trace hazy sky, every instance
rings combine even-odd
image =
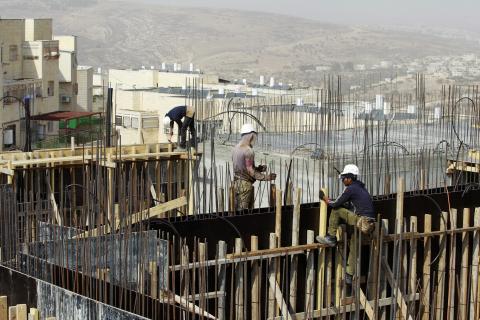
[[[143,0],[147,2],[177,6],[181,5],[203,7],[217,7],[270,12],[293,15],[328,22],[344,24],[416,25],[428,25],[437,27],[442,26],[451,28],[466,29],[480,31],[480,0],[236,0]]]

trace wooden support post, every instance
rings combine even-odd
[[[269,207],[273,208],[276,204],[276,185],[273,183],[270,184],[269,197]]]
[[[409,274],[408,289],[407,294],[416,294],[417,282],[417,239],[410,239],[410,249],[409,270]],[[418,221],[416,216],[410,216],[410,232],[415,233],[417,232]],[[409,311],[415,309],[415,303],[413,304],[413,308],[411,308],[411,302],[408,307]]]
[[[27,320],[27,305],[25,304],[18,304],[16,307],[16,320]]]
[[[446,246],[447,236],[442,234],[439,238],[439,257],[437,279],[437,284],[438,286],[436,291],[437,293],[436,307],[435,311],[434,318],[439,320],[443,320],[444,305],[445,299],[445,280],[446,274],[445,270],[446,262]],[[445,231],[447,227],[448,221],[448,213],[442,212],[440,223],[440,231]]]
[[[153,299],[157,299],[158,295],[157,296],[158,288],[158,279],[157,262],[155,261],[150,261],[149,264],[150,284],[150,295]]]
[[[317,293],[316,308],[319,309],[323,308],[324,295],[325,285],[324,279],[325,267],[325,249],[320,249],[318,258],[317,279]],[[325,237],[327,230],[327,205],[325,201],[321,200],[320,199],[319,221],[320,221],[319,226],[319,237]],[[327,190],[323,189],[324,194],[327,195]]]
[[[240,320],[244,319],[244,289],[243,291],[244,283],[244,277],[243,262],[238,262],[235,271],[235,319]],[[235,238],[235,254],[241,254],[243,250],[243,244],[241,238]]]
[[[270,286],[270,287],[268,295],[268,318],[273,318],[275,315],[276,308],[274,287]],[[270,258],[268,269],[268,276],[269,280],[272,276],[275,280],[275,276],[277,267],[276,258]],[[270,233],[269,242],[269,249],[273,249],[276,248],[276,237],[275,233]]]
[[[479,257],[480,235],[480,231],[476,230],[473,235],[472,252],[471,280],[470,306],[470,318],[474,319],[478,319],[480,314],[478,307],[479,299],[478,294],[480,286],[478,282],[479,276]],[[474,226],[480,226],[480,208],[476,208],[474,214]]]
[[[251,292],[251,304],[252,302],[251,311],[251,320],[261,320],[260,295],[260,274],[259,265],[258,261],[252,261],[251,265],[252,271],[251,275],[252,279],[251,281],[252,285]],[[253,252],[258,251],[258,236],[251,236],[251,251]]]
[[[427,236],[424,239],[424,249],[423,268],[422,291],[421,298],[421,302],[422,320],[430,320],[430,309],[431,307],[430,302],[431,280],[431,237]],[[432,221],[432,217],[429,213],[424,216],[424,233],[426,234],[432,232],[431,225]]]
[[[302,188],[297,188],[296,193],[293,213],[292,226],[292,246],[297,246],[299,243],[300,206],[302,192]],[[298,257],[294,254],[291,259],[290,282],[290,305],[293,313],[296,311],[297,287],[297,279]]]
[[[381,272],[380,277],[380,298],[385,299],[383,298],[387,298],[387,281],[386,276],[384,272]],[[382,219],[382,224],[381,226],[383,230],[383,234],[384,236],[389,234],[389,223],[388,219]],[[388,243],[384,243],[383,246],[382,251],[382,255],[378,258],[383,259],[383,257],[387,257],[389,252]],[[386,313],[386,308],[380,308],[379,317],[379,319],[384,320],[386,320],[387,312]]]
[[[225,292],[226,284],[226,264],[220,264],[218,271],[218,291],[221,292],[220,296],[218,297],[217,310],[217,316],[218,320],[225,320],[226,302]],[[227,249],[225,241],[218,241],[218,250],[217,254],[218,260],[225,259],[226,255],[226,251]]]
[[[281,247],[281,231],[282,211],[282,192],[281,188],[276,190],[276,194],[275,201],[276,199],[275,212],[275,233],[277,237],[278,246]]]
[[[307,253],[306,274],[306,282],[305,287],[306,285],[305,296],[305,305],[304,309],[307,317],[313,313],[314,307],[314,287],[315,289],[314,283],[315,279],[314,268],[314,251],[308,249]],[[307,230],[307,244],[314,244],[314,230]]]
[[[8,320],[8,301],[7,296],[0,296],[0,320]]]
[[[468,292],[469,284],[468,280],[469,268],[469,232],[462,232],[462,258],[461,271],[460,286],[459,309],[460,319],[467,319],[468,309]],[[470,208],[464,208],[463,213],[463,219],[462,224],[463,228],[468,228],[470,225]]]
[[[30,320],[40,320],[40,315],[38,309],[34,308],[30,308],[30,312],[29,317]]]
[[[450,249],[450,263],[448,275],[449,282],[448,291],[447,319],[451,320],[454,319],[455,307],[456,278],[456,234],[452,234],[450,244],[451,244]],[[451,207],[450,214],[451,230],[455,230],[457,227],[457,209]]]
[[[8,308],[8,320],[16,320],[16,306],[11,306],[9,307]]]
[[[341,225],[341,226],[337,231],[337,237],[339,245],[335,249],[335,306],[338,307],[341,305],[342,291],[342,280],[344,276],[343,263],[343,246],[346,245],[344,237],[345,225]]]
[[[198,266],[199,272],[199,291],[200,297],[199,302],[199,306],[201,310],[206,310],[207,306],[207,302],[206,298],[205,293],[208,292],[207,273],[207,267],[201,264],[204,264],[206,260],[206,244],[200,242],[198,245],[198,260],[200,264],[199,267]]]
[[[7,164],[7,168],[10,174],[8,175],[7,179],[7,183],[9,184],[13,184],[13,176],[14,178],[13,170],[12,161],[9,161]]]

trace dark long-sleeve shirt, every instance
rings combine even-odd
[[[366,189],[364,184],[360,181],[354,181],[351,185],[347,186],[342,194],[336,201],[329,204],[332,208],[337,208],[342,206],[349,202],[353,205],[353,210],[356,214],[373,218],[375,218],[375,214],[372,199],[370,195]]]

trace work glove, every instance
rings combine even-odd
[[[277,175],[274,173],[269,173],[271,174],[267,175],[267,180],[275,180]]]
[[[257,165],[257,170],[260,172],[265,172],[267,170],[267,166],[265,165],[259,165],[258,167]]]

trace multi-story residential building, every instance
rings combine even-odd
[[[52,29],[52,19],[0,19],[0,64],[1,70],[0,101],[0,151],[24,147],[28,136],[32,142],[44,139],[49,136],[58,136],[60,123],[63,119],[68,119],[74,116],[78,118],[83,115],[78,112],[74,115],[68,113],[77,109],[77,95],[78,91],[77,80],[77,40],[75,36],[53,36]],[[29,105],[31,121],[27,121],[25,110]],[[26,130],[29,123],[30,130]],[[67,112],[61,116],[62,111]]]
[[[77,108],[78,82],[76,82],[77,76],[77,36],[54,36],[53,38],[59,42],[59,50],[60,54],[59,63],[59,88],[60,110],[65,111],[76,110]]]
[[[1,62],[3,69],[3,87],[1,91],[3,103],[0,113],[0,150],[23,146],[26,138],[25,121],[20,121],[25,118],[24,104],[29,105],[31,116],[59,110],[58,85],[58,70],[59,48],[58,41],[52,39],[52,19],[0,19],[0,28]],[[39,121],[31,125],[31,134],[35,135],[39,133],[53,132],[57,130],[54,123]]]
[[[77,105],[79,110],[84,111],[91,112],[93,107],[93,68],[89,66],[78,66],[77,69],[78,96],[77,101]]]

